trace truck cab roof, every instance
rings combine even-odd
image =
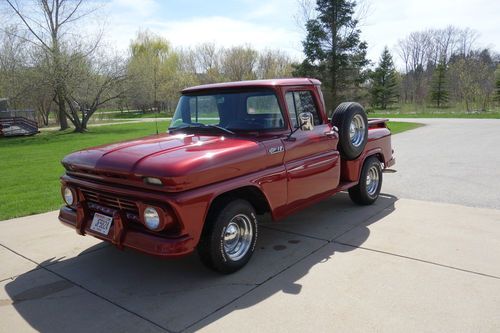
[[[321,85],[320,81],[316,79],[306,78],[290,78],[288,79],[280,79],[258,80],[244,81],[230,82],[210,84],[201,85],[187,88],[181,91],[184,94],[188,94],[208,90],[248,88],[271,88],[279,86],[294,86],[317,85]]]

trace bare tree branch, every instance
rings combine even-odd
[[[16,14],[22,21],[26,27],[39,42],[48,50],[51,48],[41,39],[41,38],[34,30],[30,25],[25,18],[25,16],[21,13],[19,8],[15,6],[13,2],[10,0],[5,0],[9,6],[13,9]]]

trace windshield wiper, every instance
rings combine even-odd
[[[170,128],[169,127],[169,131],[177,131],[182,130],[199,128],[212,129],[216,129],[223,132],[233,135],[237,134],[236,133],[230,130],[225,128],[218,125],[208,124],[191,124],[183,126]]]
[[[170,127],[168,128],[169,132],[176,131],[178,131],[193,128],[198,128],[203,127],[200,125],[191,124],[189,125],[185,125],[177,127]]]
[[[218,125],[208,124],[205,125],[206,127],[215,128],[222,131],[232,135],[235,135],[236,133],[230,130],[225,128]]]

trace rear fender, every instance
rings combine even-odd
[[[368,133],[369,137],[365,150],[357,159],[349,161],[343,160],[341,162],[341,181],[346,182],[358,182],[362,167],[366,159],[371,156],[376,156],[385,167],[387,167],[393,159],[392,155],[391,136],[390,130],[386,128],[385,120],[379,119],[369,121],[369,129]]]
[[[358,182],[361,170],[363,165],[365,161],[368,157],[375,156],[379,159],[381,163],[385,163],[382,152],[382,148],[377,148],[366,152],[361,155],[358,159],[349,161],[342,160],[341,165],[341,180],[345,182]]]

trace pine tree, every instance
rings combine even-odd
[[[441,108],[444,104],[448,102],[449,98],[447,87],[446,76],[447,68],[444,62],[440,62],[437,66],[434,73],[432,82],[431,87],[431,100],[435,103],[438,108]]]
[[[357,87],[363,80],[362,72],[369,62],[366,58],[367,43],[360,41],[360,31],[357,27],[358,21],[353,16],[356,2],[347,0],[316,0],[317,18],[309,20],[306,24],[307,34],[306,38],[303,42],[304,51],[306,58],[302,64],[295,70],[295,75],[308,76],[314,76],[322,80],[328,90],[329,96],[335,106],[341,102],[341,94]]]
[[[375,70],[371,75],[372,85],[370,91],[372,99],[372,106],[379,107],[382,109],[386,109],[391,103],[397,102],[398,96],[396,73],[392,56],[387,47],[385,47],[381,56],[378,67]]]

